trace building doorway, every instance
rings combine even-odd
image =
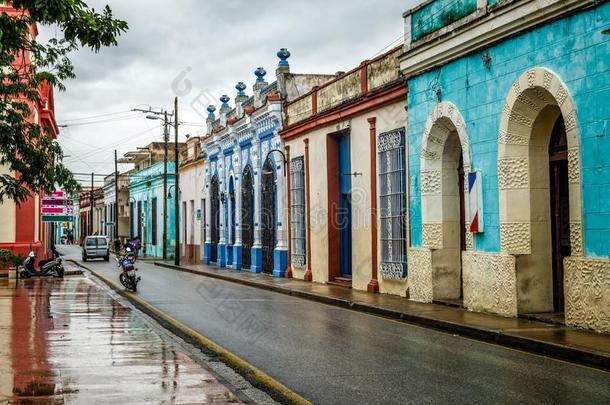
[[[457,170],[458,182],[459,210],[459,242],[460,252],[459,256],[460,264],[460,283],[459,281],[460,290],[459,299],[463,300],[463,265],[461,252],[466,251],[466,236],[465,203],[465,178],[466,174],[464,169],[463,160],[463,155],[460,147],[460,156]]]
[[[219,230],[220,220],[220,208],[219,187],[218,176],[216,175],[212,177],[210,193],[211,213],[210,235],[211,237],[211,262],[217,263],[218,257],[218,246],[220,234]]]
[[[242,264],[243,268],[248,269],[251,267],[251,249],[254,242],[254,195],[253,174],[250,166],[247,165],[243,173],[241,191],[241,218],[242,256]]]
[[[340,229],[340,276],[343,278],[351,279],[352,275],[352,226],[351,185],[351,170],[350,147],[350,136],[347,134],[340,137],[338,146],[339,152],[339,205],[339,211],[338,213]]]
[[[235,243],[235,203],[234,180],[232,175],[229,180],[226,216],[226,232],[227,236],[226,240],[227,264],[231,266],[234,262],[233,253],[233,247]]]
[[[451,122],[438,123],[444,126],[448,131],[442,154],[441,165],[442,214],[441,218],[442,240],[442,249],[432,250],[433,280],[434,299],[442,300],[461,300],[463,295],[462,264],[462,251],[466,251],[465,204],[465,184],[464,180],[465,174],[462,145],[457,131]]]
[[[564,313],[564,278],[563,259],[571,254],[569,206],[569,184],[566,131],[563,117],[560,114],[553,128],[549,145],[549,162],[550,204],[551,226],[553,300],[553,312],[558,313]]]
[[[328,227],[328,268],[329,282],[348,287],[351,286],[352,276],[352,215],[351,162],[350,133],[346,131],[335,133],[327,136],[327,173],[328,195],[328,210],[329,214]]]
[[[272,274],[274,265],[274,251],[276,244],[275,220],[276,216],[276,191],[274,163],[268,157],[263,166],[262,175],[262,198],[261,227],[263,272]]]

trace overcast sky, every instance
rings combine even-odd
[[[174,96],[180,96],[180,120],[201,126],[182,126],[180,134],[201,134],[205,118],[202,111],[212,98],[215,103],[222,94],[230,95],[232,105],[237,81],[242,81],[248,85],[246,93],[250,95],[256,67],[263,66],[268,72],[267,81],[272,83],[278,59],[274,54],[284,46],[293,54],[289,60],[292,73],[332,73],[349,70],[364,60],[400,43],[404,28],[401,14],[422,0],[317,0],[297,1],[275,0],[258,1],[244,0],[178,0],[174,1],[146,0],[86,0],[95,9],[109,3],[117,17],[126,20],[131,28],[120,38],[118,47],[103,49],[98,55],[84,49],[72,55],[77,78],[67,82],[66,92],[56,92],[55,107],[57,122],[69,125],[61,129],[59,140],[67,157],[64,162],[75,172],[112,173],[113,169],[113,152],[116,147],[120,156],[128,151],[163,138],[160,122],[145,119],[145,115],[129,112],[136,106],[150,105],[154,107],[171,109]],[[40,40],[56,35],[55,29],[42,27]]]

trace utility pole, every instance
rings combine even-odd
[[[168,125],[169,125],[167,112],[164,112],[164,164],[163,187],[163,233],[162,240],[163,238],[162,256],[163,260],[167,260],[167,231],[168,233],[167,224],[168,217],[167,212],[167,180],[168,172],[167,174],[168,152],[169,132]]]
[[[90,201],[90,218],[89,231],[89,235],[93,235],[93,225],[94,217],[93,213],[94,205],[94,196],[93,192],[94,182],[94,174],[92,171],[91,176],[91,180]]]
[[[114,239],[117,239],[119,236],[118,229],[118,220],[119,198],[119,177],[117,157],[117,151],[115,148],[114,153],[115,175],[115,202],[114,215],[112,219],[114,220]]]
[[[180,221],[179,204],[180,198],[178,163],[179,165],[178,140],[178,132],[179,134],[178,125],[178,97],[175,97],[174,104],[174,118],[175,140],[175,212],[175,238],[176,242],[175,245],[174,264],[178,267],[180,264]]]

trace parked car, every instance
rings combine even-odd
[[[105,261],[109,261],[110,252],[109,239],[105,236],[87,236],[84,241],[82,247],[82,260],[86,261],[89,259],[99,258],[103,258]]]

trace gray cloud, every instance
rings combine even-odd
[[[189,67],[186,77],[192,84],[193,90],[180,100],[180,118],[185,121],[203,124],[203,119],[188,105],[200,90],[205,90],[215,97],[227,93],[232,99],[235,94],[234,84],[242,80],[248,85],[248,94],[254,81],[253,70],[260,65],[268,70],[268,81],[272,81],[277,62],[276,51],[283,46],[293,53],[289,61],[293,72],[328,73],[354,68],[362,60],[372,57],[403,33],[402,12],[422,0],[369,0],[321,0],[301,1],[269,0],[262,2],[243,0],[214,1],[210,0],[151,1],[137,0],[88,0],[89,5],[99,9],[108,2],[116,16],[128,21],[131,29],[120,38],[118,48],[103,49],[98,55],[84,49],[72,55],[77,78],[66,83],[68,91],[56,94],[56,117],[60,123],[79,118],[120,111],[126,111],[142,103],[170,109],[174,95],[172,82]],[[161,130],[157,124],[142,117],[102,124],[63,128],[59,139],[69,157],[66,161],[71,169],[77,172],[109,173],[113,171],[113,149],[118,149],[119,155],[153,140],[161,140]],[[53,28],[41,27],[41,39],[51,37],[56,34]],[[180,134],[200,132],[203,127],[183,126]]]

